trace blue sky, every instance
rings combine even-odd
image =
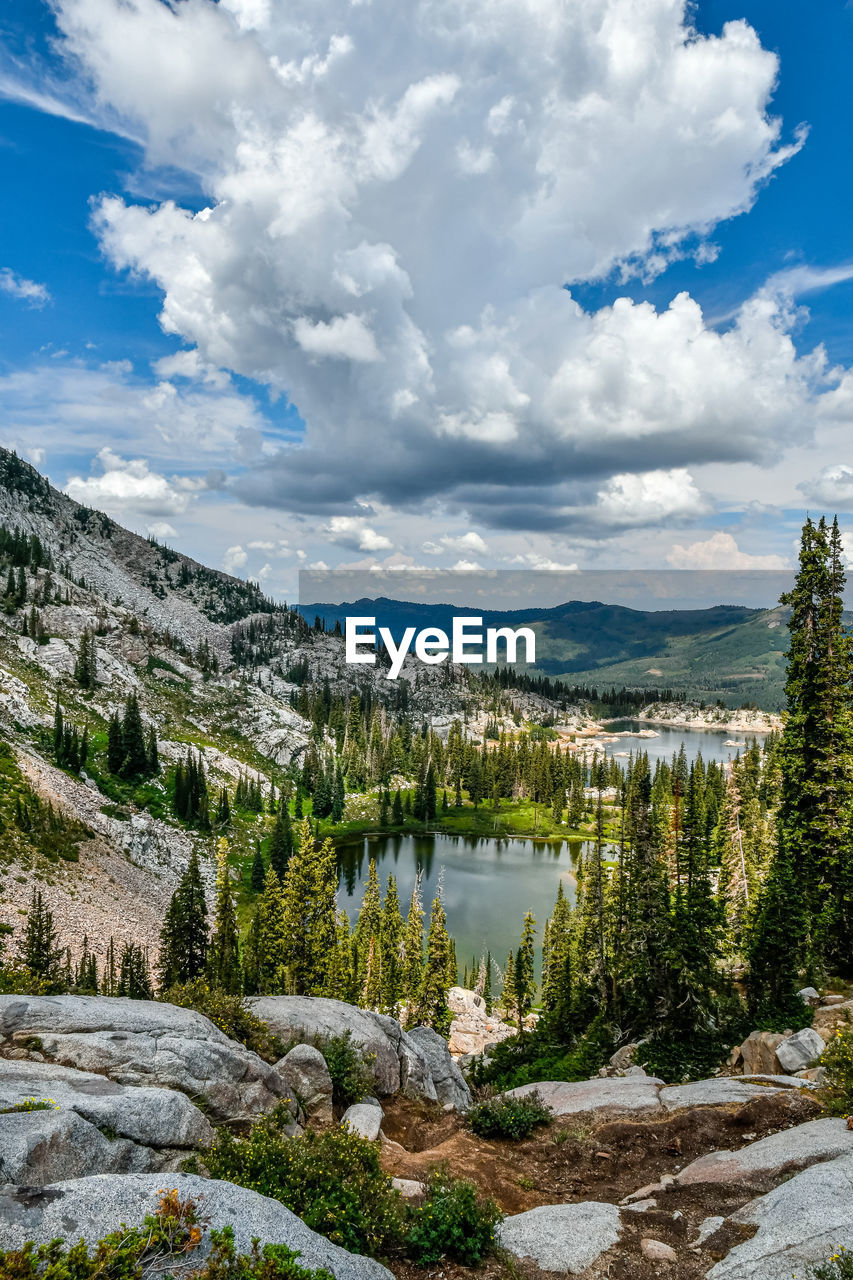
[[[853,8],[839,1],[809,7],[715,0],[681,16],[672,0],[653,0],[647,26],[630,23],[620,0],[587,0],[574,24],[554,0],[552,28],[531,34],[525,0],[506,0],[498,20],[484,3],[481,28],[445,33],[394,20],[386,0],[354,10],[341,0],[309,5],[270,0],[187,0],[174,15],[157,0],[81,0],[6,0],[0,27],[1,270],[0,440],[33,458],[61,488],[205,560],[260,577],[276,594],[292,593],[299,565],[389,565],[782,567],[805,509],[835,511],[853,527],[853,376],[853,257],[849,144]]]

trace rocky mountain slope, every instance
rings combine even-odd
[[[211,569],[72,501],[13,453],[0,452],[0,923],[19,926],[35,886],[42,890],[63,941],[77,954],[84,934],[100,960],[110,939],[154,949],[165,907],[194,847],[200,853],[208,886],[213,886],[212,841],[176,820],[166,794],[169,771],[191,751],[202,760],[211,796],[242,778],[260,784],[264,794],[292,785],[308,747],[326,742],[298,701],[300,690],[313,684],[345,695],[355,690],[376,703],[399,709],[402,698],[414,726],[427,722],[445,736],[454,718],[465,718],[467,734],[483,736],[487,721],[514,729],[523,718],[553,714],[555,705],[532,693],[514,692],[501,713],[490,707],[465,668],[425,667],[409,658],[399,681],[386,681],[382,667],[347,667],[342,638],[314,630],[298,614],[265,598],[257,586]],[[158,737],[159,770],[144,786],[124,786],[105,766],[109,724],[132,696],[138,700],[144,731]],[[88,756],[80,770],[61,767],[52,745],[57,703],[66,725],[87,736]],[[235,876],[261,830],[245,821],[230,832]],[[81,642],[86,635],[92,648],[91,679],[79,679]],[[376,800],[361,803],[360,813],[367,813]]]

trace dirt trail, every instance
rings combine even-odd
[[[614,1203],[667,1174],[674,1175],[696,1157],[718,1149],[738,1149],[752,1141],[815,1118],[820,1112],[819,1103],[802,1092],[794,1091],[760,1097],[740,1106],[694,1108],[662,1118],[640,1119],[586,1115],[559,1117],[524,1143],[476,1139],[459,1115],[448,1115],[428,1105],[399,1098],[386,1101],[382,1166],[393,1177],[423,1180],[432,1168],[445,1164],[453,1175],[469,1178],[510,1216],[543,1205],[594,1200]],[[654,1196],[658,1205],[643,1212],[623,1212],[624,1231],[619,1245],[590,1269],[588,1279],[649,1280],[663,1274],[683,1280],[699,1280],[719,1257],[744,1238],[740,1230],[725,1226],[697,1252],[689,1248],[705,1218],[729,1214],[774,1184],[766,1178],[730,1187],[721,1184],[674,1187]],[[641,1237],[650,1236],[675,1248],[679,1260],[673,1267],[649,1262],[640,1252]],[[474,1274],[484,1279],[509,1273],[498,1260],[474,1272],[446,1263],[426,1273],[451,1280]],[[513,1262],[512,1274],[533,1278],[542,1274],[533,1264]],[[424,1277],[424,1271],[393,1264],[392,1269],[404,1280]]]

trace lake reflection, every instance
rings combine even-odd
[[[538,923],[537,942],[541,942],[542,926],[552,910],[560,882],[573,903],[575,896],[575,869],[587,842],[576,840],[535,841],[521,838],[478,838],[443,834],[427,835],[401,834],[369,837],[339,848],[339,903],[354,921],[360,906],[370,859],[376,859],[383,895],[388,874],[396,875],[402,911],[405,916],[419,865],[424,877],[423,894],[426,914],[444,868],[443,897],[449,928],[455,939],[460,969],[473,958],[488,950],[502,965],[509,950],[517,948],[525,911],[532,910]]]

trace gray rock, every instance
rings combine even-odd
[[[422,1097],[432,1101],[437,1100],[437,1093],[429,1064],[409,1033],[403,1030],[399,1022],[389,1016],[370,1011],[369,1015],[389,1040],[397,1056],[400,1066],[400,1091],[411,1097]]]
[[[635,1056],[639,1046],[636,1042],[631,1042],[620,1047],[609,1059],[609,1066],[615,1070],[623,1072],[634,1065]]]
[[[577,1082],[546,1082],[521,1086],[508,1092],[508,1096],[523,1097],[536,1090],[556,1116],[597,1111],[632,1112],[652,1112],[660,1110],[659,1087],[663,1082],[652,1077],[628,1077],[624,1078],[598,1078]]]
[[[797,994],[805,1005],[814,1006],[820,1003],[820,996],[817,990],[811,985],[800,990]]]
[[[793,1274],[802,1275],[808,1267],[825,1262],[841,1246],[853,1250],[853,1155],[849,1154],[803,1171],[765,1195],[753,1200],[733,1215],[730,1222],[758,1228],[752,1238],[738,1245],[709,1271],[707,1280],[790,1280]]]
[[[152,1170],[158,1167],[155,1152],[122,1138],[110,1141],[95,1127],[73,1111],[50,1110],[0,1115],[0,1183],[40,1186],[62,1179],[79,1177],[97,1173],[123,1173]]]
[[[43,1244],[59,1236],[72,1243],[82,1238],[90,1245],[122,1225],[141,1224],[147,1214],[155,1212],[164,1178],[157,1174],[132,1174],[122,1177],[106,1175],[60,1182],[38,1190],[21,1187],[0,1190],[0,1236],[6,1249],[19,1249],[28,1239]],[[392,1280],[391,1273],[375,1260],[351,1254],[309,1229],[300,1219],[278,1201],[230,1183],[183,1174],[171,1174],[168,1184],[183,1199],[199,1199],[201,1216],[216,1228],[232,1225],[237,1249],[248,1253],[254,1236],[264,1243],[281,1243],[300,1253],[300,1264],[309,1268],[327,1267],[339,1280]],[[201,1260],[209,1250],[206,1237],[194,1258]]]
[[[675,1176],[679,1185],[702,1183],[736,1183],[769,1176],[777,1177],[853,1151],[853,1132],[847,1129],[846,1120],[826,1118],[811,1121],[771,1135],[735,1151],[723,1150],[706,1154],[688,1165]]]
[[[209,1145],[213,1138],[213,1129],[207,1118],[183,1093],[166,1088],[125,1086],[104,1076],[46,1063],[0,1059],[0,1109],[17,1105],[29,1097],[50,1098],[63,1110],[73,1111],[94,1126],[115,1135],[155,1149],[191,1148]]]
[[[624,1206],[626,1211],[633,1212],[643,1213],[656,1208],[658,1203],[657,1198],[649,1197]]]
[[[310,1042],[316,1037],[339,1036],[349,1031],[352,1043],[363,1051],[373,1073],[375,1084],[381,1095],[397,1093],[401,1087],[401,1063],[396,1048],[378,1019],[368,1012],[338,1000],[300,996],[261,996],[249,998],[248,1002],[254,1013],[268,1023],[272,1031],[284,1040],[303,1039]],[[401,1034],[403,1030],[395,1023]]]
[[[412,1029],[408,1034],[410,1038],[426,1060],[439,1102],[451,1105],[455,1110],[462,1111],[469,1109],[472,1101],[470,1090],[457,1064],[451,1056],[447,1041],[432,1028],[420,1026]]]
[[[345,1112],[340,1123],[368,1141],[375,1141],[379,1138],[379,1134],[383,1118],[383,1112],[381,1107],[362,1102],[351,1105]]]
[[[283,1075],[288,1087],[296,1097],[308,1117],[320,1125],[330,1125],[333,1120],[333,1109],[332,1105],[333,1085],[327,1064],[320,1051],[313,1046],[304,1044],[296,1046],[276,1064],[276,1069]]]
[[[700,1248],[724,1223],[726,1219],[722,1216],[712,1216],[705,1219],[700,1223],[696,1240],[692,1244]]]
[[[806,1082],[789,1077],[768,1075],[764,1077],[717,1077],[685,1084],[665,1087],[660,1090],[660,1101],[668,1111],[693,1106],[717,1106],[751,1101],[755,1098],[778,1092],[783,1089],[803,1086]]]
[[[578,1275],[594,1264],[602,1254],[618,1242],[621,1232],[620,1210],[614,1205],[598,1202],[541,1206],[520,1214],[507,1217],[499,1228],[500,1245],[516,1257],[533,1259],[542,1270]]]
[[[777,1047],[776,1056],[783,1070],[791,1074],[813,1066],[826,1048],[825,1040],[812,1028],[808,1026],[787,1038]]]
[[[403,1199],[413,1199],[424,1195],[426,1188],[424,1183],[416,1180],[400,1178],[392,1178],[391,1181],[393,1187],[399,1192]]]
[[[288,1096],[282,1075],[252,1052],[227,1037],[200,1013],[159,1002],[94,996],[30,996],[0,995],[0,1035],[18,1041],[34,1035],[40,1038],[44,1054],[56,1063],[105,1075],[120,1084],[164,1086],[203,1099],[215,1119],[247,1118],[267,1110]]]

